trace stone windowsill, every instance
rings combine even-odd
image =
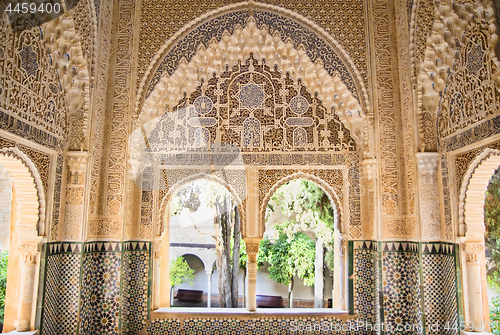
[[[155,319],[176,318],[180,320],[203,317],[208,318],[225,318],[248,319],[257,319],[261,317],[275,317],[279,318],[302,317],[319,317],[324,318],[333,317],[343,321],[356,318],[345,310],[325,308],[321,309],[305,308],[259,308],[255,311],[251,312],[243,308],[214,308],[192,307],[175,307],[171,308],[167,307],[161,307],[151,312],[151,319]]]

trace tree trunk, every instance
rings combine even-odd
[[[323,239],[318,238],[316,242],[315,265],[315,283],[314,294],[315,292],[314,308],[324,308],[324,275],[323,271],[324,265],[324,254]]]
[[[233,237],[234,241],[233,246],[233,253],[232,276],[231,290],[232,300],[232,308],[238,308],[238,296],[239,298],[238,289],[239,268],[240,256],[240,221],[238,208],[236,205],[234,208],[234,229]]]
[[[289,308],[293,308],[293,298],[292,293],[294,284],[294,280],[292,275],[288,288],[288,296]]]
[[[219,289],[219,293],[220,307],[225,308],[230,307],[232,303],[231,292],[231,283],[232,281],[230,245],[231,229],[228,210],[228,200],[224,196],[222,203],[217,198],[215,205],[217,213],[216,222],[216,247],[217,259],[218,275],[219,279],[218,283]]]
[[[246,268],[243,272],[243,308],[246,308]]]

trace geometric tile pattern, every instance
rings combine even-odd
[[[147,328],[147,333],[151,335],[164,335],[162,334],[181,335],[181,322],[176,319],[159,319],[157,320],[152,320]]]
[[[377,244],[370,241],[354,241],[353,257],[354,291],[354,314],[361,320],[376,324],[378,317],[378,257]]]
[[[122,275],[122,297],[123,301],[122,310],[122,330],[124,334],[136,334],[143,329],[146,324],[148,305],[148,286],[150,263],[150,242],[129,242],[124,243]],[[169,331],[167,334],[171,334]]]
[[[147,333],[153,335],[168,334],[176,335],[201,334],[205,335],[214,334],[256,335],[275,334],[273,335],[310,334],[350,334],[355,335],[369,334],[369,332],[365,332],[362,327],[356,328],[356,320],[349,320],[344,323],[340,320],[335,318],[313,318],[309,317],[297,318],[269,318],[264,317],[256,319],[240,320],[229,318],[193,318],[187,319],[182,322],[176,319],[161,319],[151,320],[148,324],[147,329]]]
[[[56,335],[69,334],[75,334],[77,330],[79,298],[80,262],[81,258],[80,249],[78,244],[66,244],[49,245],[49,251],[46,262],[45,294],[42,327],[42,334],[52,334]]]
[[[409,242],[401,243],[384,243],[382,260],[383,264],[382,274],[383,282],[383,299],[384,317],[386,328],[385,334],[421,334],[421,315],[420,268],[419,261],[418,244]],[[404,325],[416,325],[408,329],[403,329]]]
[[[435,242],[431,243],[351,241],[349,245],[349,285],[353,296],[351,301],[355,319],[343,323],[339,319],[269,317],[240,320],[223,318],[193,318],[182,321],[175,319],[147,320],[150,307],[151,289],[151,242],[129,242],[49,243],[47,252],[44,303],[41,327],[43,334],[137,334],[145,330],[150,334],[298,334],[304,333],[325,334],[374,334],[363,329],[349,328],[353,331],[344,332],[334,327],[348,326],[350,322],[384,323],[386,334],[421,334],[418,329],[397,330],[396,325],[421,325],[422,309],[425,314],[427,334],[457,334],[453,329],[434,331],[427,326],[438,323],[454,325],[458,323],[457,288],[455,253],[455,244]],[[419,288],[421,275],[423,279],[423,299]],[[424,265],[420,267],[420,257]]]
[[[104,243],[95,242],[86,244],[82,265],[82,282],[81,297],[82,301],[81,314],[80,334],[92,335],[93,334],[118,334],[120,327],[119,323],[120,317],[120,291],[121,269],[121,243]]]
[[[428,327],[427,334],[429,335],[454,334],[458,334],[458,325],[457,292],[455,265],[455,260],[453,252],[453,245],[449,244],[429,244],[424,246],[422,258],[423,266],[424,306],[426,323]],[[429,325],[438,325],[449,325],[448,329],[433,327],[429,327]]]

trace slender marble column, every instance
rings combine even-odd
[[[247,310],[251,311],[255,311],[257,306],[256,303],[256,288],[257,266],[257,257],[260,238],[249,238],[245,239],[247,255],[248,255],[247,266],[247,278],[248,282],[247,289]]]
[[[212,288],[212,275],[213,271],[210,269],[211,270],[206,270],[206,271],[208,278],[208,285],[207,302],[207,308],[211,308],[211,304]]]
[[[22,271],[21,278],[19,299],[18,322],[17,331],[29,331],[32,313],[34,290],[35,272],[38,249],[38,245],[35,243],[24,243],[19,245],[19,249],[23,257]]]
[[[467,284],[469,315],[469,323],[474,325],[475,329],[470,331],[479,332],[484,331],[484,321],[481,284],[481,251],[484,255],[483,243],[465,243],[466,259]]]
[[[162,241],[156,241],[154,251],[154,259],[153,264],[154,268],[153,272],[154,288],[153,309],[157,309],[160,308],[161,294],[161,257]]]

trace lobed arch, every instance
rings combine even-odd
[[[159,236],[163,235],[165,231],[165,227],[167,223],[165,217],[169,209],[171,200],[173,195],[187,184],[191,182],[196,180],[203,179],[216,182],[225,187],[229,191],[231,195],[235,200],[238,206],[238,210],[240,215],[241,230],[242,236],[246,231],[246,226],[245,208],[244,210],[245,203],[244,199],[242,200],[233,186],[216,175],[203,173],[197,173],[199,174],[194,174],[178,181],[172,186],[161,200],[160,209],[160,227]]]
[[[494,172],[500,165],[500,150],[496,149],[487,148],[479,154],[470,165],[463,179],[460,190],[459,201],[459,236],[465,236],[468,241],[472,241],[483,242],[485,233],[484,214],[485,195],[490,179]]]
[[[179,257],[180,256],[184,257],[185,256],[191,256],[195,257],[200,261],[203,266],[204,270],[206,268],[206,264],[210,263],[205,259],[205,260],[203,259],[204,257],[197,254],[195,253],[197,252],[180,252],[176,253],[170,252],[171,256]]]
[[[436,137],[438,132],[436,121],[439,117],[438,113],[442,108],[444,96],[449,93],[449,85],[452,84],[453,74],[456,70],[456,62],[467,38],[467,33],[475,26],[480,28],[488,39],[487,43],[491,46],[488,56],[498,69],[499,64],[495,54],[495,47],[498,37],[496,33],[496,15],[491,0],[471,3],[461,3],[445,0],[438,5],[435,11],[431,30],[427,38],[422,61],[417,65],[418,48],[417,23],[417,13],[418,3],[413,6],[411,22],[411,42],[410,47],[412,75],[412,81],[416,86],[417,111],[419,134],[419,151],[437,151]],[[491,75],[496,82],[496,87],[500,89],[500,77],[498,72]]]
[[[278,66],[284,77],[288,72],[296,83],[300,78],[312,94],[318,93],[328,110],[334,108],[342,122],[360,142],[367,127],[365,114],[369,105],[367,92],[360,74],[350,57],[340,44],[314,23],[288,10],[266,4],[249,2],[229,5],[203,15],[188,24],[169,40],[165,44],[157,53],[140,82],[133,117],[135,129],[146,121],[164,113],[166,104],[170,108],[185,95],[189,94],[201,81],[210,78],[214,72],[219,74],[225,68],[245,59],[252,53],[260,62],[264,57],[271,67]],[[266,26],[264,19],[284,20],[286,28]],[[197,50],[190,53],[186,50],[191,48]],[[313,41],[312,46],[302,44]],[[318,81],[325,84],[321,86],[317,85]],[[212,26],[223,27],[218,30]]]
[[[37,169],[33,162],[17,147],[0,148],[0,162],[12,180],[12,212],[11,221],[7,223],[10,230],[9,255],[9,262],[7,271],[8,283],[5,299],[7,307],[5,311],[4,331],[10,331],[16,329],[21,332],[31,330],[35,324],[37,295],[35,291],[39,280],[38,274],[40,261],[39,256],[39,244],[46,234],[45,221],[46,204],[43,184]]]
[[[24,240],[37,240],[38,236],[43,236],[47,233],[45,224],[46,210],[46,205],[45,194],[41,178],[36,167],[29,157],[16,147],[0,148],[0,165],[4,166],[13,180],[13,184],[16,190],[16,200],[19,208],[24,209],[18,212],[17,216],[16,229],[22,232],[18,235]]]
[[[300,179],[304,179],[313,182],[319,186],[328,196],[334,208],[334,213],[336,220],[334,229],[340,232],[344,232],[342,224],[342,207],[339,199],[336,193],[330,185],[320,178],[303,172],[298,172],[287,176],[281,179],[274,184],[266,194],[263,199],[263,201],[260,205],[259,227],[259,231],[263,233],[265,230],[265,212],[267,205],[275,191],[281,186],[293,180]]]

